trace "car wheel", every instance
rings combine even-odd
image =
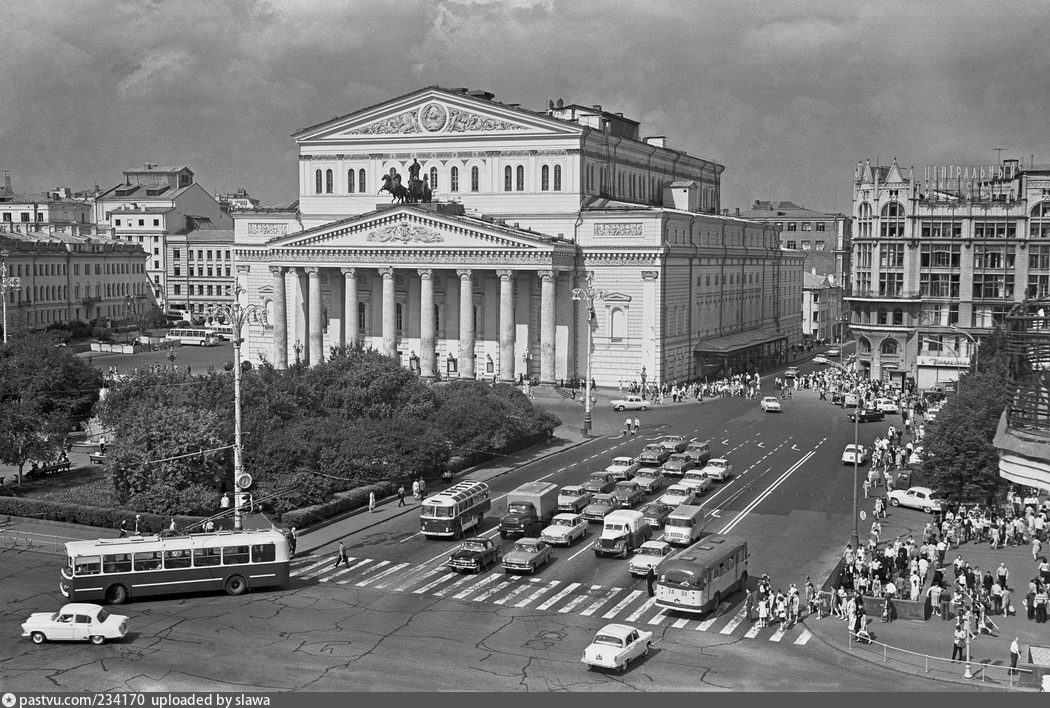
[[[106,638],[101,635],[92,635],[90,638],[90,642],[95,645],[101,645],[105,643]]]
[[[627,665],[627,661],[622,661],[616,668],[617,672],[622,673],[626,670]]]
[[[621,412],[625,410],[625,407],[622,405],[616,407],[616,410]]]
[[[900,501],[895,497],[890,499],[890,504],[895,507],[899,507],[900,505]]]
[[[42,632],[36,631],[31,633],[31,637],[32,643],[40,645],[46,642],[46,636]]]
[[[117,605],[124,604],[128,598],[128,592],[125,586],[117,584],[110,587],[108,589],[105,596],[108,604]]]
[[[225,590],[228,595],[237,596],[244,594],[247,589],[247,584],[244,578],[239,575],[232,575],[226,581],[225,586]]]
[[[922,508],[922,510],[923,512],[929,514],[933,512],[929,506],[926,506]]]
[[[647,407],[646,406],[642,406],[641,408],[640,406],[640,410],[644,412],[645,411],[647,411]]]

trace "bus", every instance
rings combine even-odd
[[[289,550],[287,538],[277,530],[263,531],[221,531],[170,536],[153,535],[66,542],[66,566],[61,570],[60,591],[71,602],[87,602],[101,600],[114,605],[122,604],[133,598],[188,592],[224,590],[228,595],[240,595],[251,589],[285,586],[289,579]]]
[[[466,481],[455,484],[442,492],[426,499],[422,504],[420,517],[422,534],[427,537],[450,537],[458,539],[469,529],[480,525],[485,513],[491,509],[490,491],[487,484],[477,481]]]
[[[738,589],[743,589],[747,583],[748,549],[746,541],[741,537],[716,534],[707,535],[661,564],[655,587],[656,606],[688,613],[703,613],[717,608],[723,598]]]
[[[165,338],[169,340],[176,340],[185,345],[213,346],[218,344],[218,337],[212,332],[203,328],[174,328],[168,330]]]
[[[233,326],[230,324],[221,324],[212,322],[205,324],[204,329],[213,334],[219,339],[228,341],[233,339],[234,333]]]

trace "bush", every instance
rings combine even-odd
[[[107,529],[117,529],[122,521],[126,521],[129,530],[134,529],[136,512],[129,510],[87,506],[76,504],[37,499],[6,497],[0,497],[0,513],[21,517],[78,524]],[[146,513],[140,513],[139,529],[140,533],[157,533],[168,528],[172,517]],[[202,521],[202,517],[184,516],[175,516],[176,523],[179,528],[184,528]]]
[[[397,484],[389,481],[383,481],[336,494],[333,500],[316,505],[286,512],[281,517],[281,522],[284,526],[302,528],[315,523],[329,519],[339,514],[365,506],[368,502],[369,493],[374,491],[378,500],[396,493]]]

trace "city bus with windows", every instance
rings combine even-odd
[[[192,328],[173,328],[168,330],[165,339],[177,341],[184,345],[213,346],[218,344],[218,338],[216,334],[206,329],[194,327]]]
[[[691,546],[677,553],[661,565],[655,586],[656,606],[688,613],[703,613],[717,608],[723,598],[746,586],[748,574],[748,544],[742,537],[712,534],[702,538]]]
[[[234,335],[233,325],[229,324],[220,324],[215,322],[205,323],[204,329],[213,334],[219,339],[228,341],[233,339]]]
[[[449,537],[457,539],[463,535],[465,531],[480,525],[485,513],[491,509],[490,489],[487,484],[477,481],[464,481],[450,487],[444,491],[426,499],[422,504],[420,517],[422,534],[427,537]]]
[[[223,591],[231,595],[239,595],[249,590],[285,586],[289,579],[289,550],[287,538],[277,530],[262,531],[223,531],[167,536],[150,535],[66,542],[66,563],[61,572],[60,591],[71,602],[88,602],[102,600],[110,604],[122,604],[133,598],[204,591]]]

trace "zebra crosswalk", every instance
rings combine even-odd
[[[748,622],[742,607],[734,611],[730,602],[724,602],[714,611],[705,615],[688,615],[661,608],[642,590],[563,581],[535,576],[506,575],[499,570],[473,575],[454,572],[439,564],[421,564],[355,557],[349,558],[347,564],[335,568],[331,557],[308,555],[293,559],[290,575],[294,578],[325,583],[330,586],[369,589],[472,602],[487,602],[499,606],[592,617],[673,629],[716,633],[802,646],[812,638],[811,631],[800,625],[787,628],[775,623],[761,628],[756,621]]]

